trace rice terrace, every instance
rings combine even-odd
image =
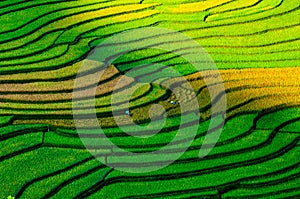
[[[65,199],[74,198],[236,198],[300,198],[300,0],[294,0],[140,0],[1,0],[0,5],[0,153],[0,199],[22,198],[26,199],[49,198]]]

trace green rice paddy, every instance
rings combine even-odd
[[[141,3],[135,0],[100,0],[74,1],[46,0],[36,1],[6,0],[0,2],[0,161],[0,199],[14,198],[135,198],[300,198],[300,80],[300,44],[299,31],[300,2],[293,0],[223,0],[192,1],[182,0],[168,1],[146,0]],[[216,71],[206,70],[198,71],[182,56],[195,55],[198,51],[186,41],[175,39],[169,34],[148,38],[146,33],[141,39],[148,45],[158,46],[168,42],[178,46],[174,53],[155,48],[137,49],[119,57],[105,71],[103,63],[85,60],[92,50],[108,38],[122,32],[144,27],[166,28],[184,33],[205,49],[218,67],[222,81],[215,79]],[[93,116],[91,105],[95,96],[95,113],[106,137],[125,152],[109,145],[98,147],[84,145],[84,135],[75,129],[72,104],[76,102],[76,110],[88,118]],[[179,105],[169,103],[177,100],[169,89],[159,84],[163,83],[179,90],[186,101],[191,100],[194,91],[198,102],[200,114],[189,111],[181,112]],[[168,162],[170,157],[184,150],[186,143],[188,148],[175,162],[161,169],[146,173],[131,173],[112,168],[101,163],[106,162],[115,167],[134,170],[137,166],[150,170],[158,165]],[[209,148],[212,143],[204,141],[207,134],[214,135],[220,131],[221,135],[214,148],[203,158],[199,158],[199,150],[203,147]],[[118,127],[112,112],[113,108],[119,118],[128,110],[123,106],[128,100],[131,119],[139,125],[139,129],[122,120]],[[161,117],[157,116],[151,122],[148,113],[153,103],[165,107],[166,116],[163,126]],[[192,85],[193,92],[178,78],[163,79],[170,69],[179,72]],[[226,93],[226,115],[222,113],[212,114],[210,108],[220,103]],[[217,92],[214,99],[210,99],[208,88],[217,89],[223,83],[227,93]],[[154,76],[163,78],[137,88],[135,81],[146,82]],[[75,79],[78,74],[86,83],[73,90]],[[127,159],[125,151],[140,155],[145,154],[142,161],[137,158]],[[171,142],[181,128],[190,133]],[[103,70],[104,76],[95,82],[92,78],[94,74]],[[126,82],[118,88],[113,87],[122,77]],[[161,155],[154,158],[148,153],[161,150]],[[128,90],[136,90],[129,99],[124,99]],[[86,94],[93,87],[97,88],[94,96]],[[209,86],[204,83],[203,76],[209,79]],[[117,101],[111,103],[113,91]],[[80,95],[75,99],[71,98],[75,92]],[[84,64],[88,66],[83,70],[79,68]],[[156,129],[160,132],[151,136]],[[189,132],[196,128],[198,132]],[[136,41],[129,41],[128,46]],[[147,136],[142,138],[134,136]]]

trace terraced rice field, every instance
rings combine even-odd
[[[140,2],[135,0],[110,1],[102,0],[69,1],[53,0],[31,1],[7,0],[0,2],[0,145],[1,149],[0,156],[0,199],[11,196],[17,198],[300,198],[300,43],[300,2],[293,0],[223,0],[189,1],[183,0],[165,1],[145,0]],[[173,52],[151,48],[134,50],[120,57],[105,69],[104,63],[86,59],[91,51],[108,38],[125,31],[144,27],[165,28],[181,32],[194,40],[207,51],[219,70],[210,70],[204,67],[201,71],[195,70],[183,55],[197,55],[197,51],[184,40],[168,41],[172,34],[158,35],[154,38],[139,38],[157,46],[172,41],[178,48]],[[77,109],[88,117],[92,114],[90,105],[94,97],[85,93],[95,86],[95,110],[98,121],[108,138],[116,145],[124,150],[140,154],[159,150],[171,142],[170,149],[162,150],[162,156],[154,159],[145,155],[144,161],[132,162],[126,160],[122,151],[109,147],[95,148],[94,153],[90,153],[82,140],[82,136],[76,128],[73,116],[73,102],[77,103]],[[194,128],[198,129],[194,136],[189,147],[176,161],[164,168],[147,173],[131,173],[114,169],[101,163],[92,154],[116,167],[135,169],[139,167],[150,168],[168,162],[165,158],[182,150],[188,141],[182,138],[172,142],[179,130],[179,126],[188,132]],[[180,103],[169,103],[178,100],[169,88],[162,86],[162,82],[180,93],[187,102],[191,101],[194,93],[199,104],[200,115],[190,111],[181,112]],[[154,113],[151,126],[148,112],[154,103],[165,107],[167,117],[161,129],[156,135],[142,139],[125,134],[124,127],[131,135],[148,136],[161,127],[162,112]],[[213,135],[219,132],[221,136],[212,151],[205,158],[199,158],[199,151],[203,146],[209,148],[211,143],[205,142],[206,133]],[[129,108],[131,119],[145,129],[141,130],[122,119],[127,109],[123,106],[126,101],[125,97],[128,90],[136,90],[130,98]],[[226,96],[226,113],[212,114],[211,108],[220,104]],[[180,73],[187,81],[177,77],[162,79],[170,68]],[[147,81],[150,76],[158,77],[157,81],[146,83],[139,87],[134,82]],[[75,78],[84,79],[84,84],[74,90]],[[99,72],[104,72],[100,79],[94,80],[93,75]],[[216,91],[215,97],[211,99],[209,88]],[[217,92],[223,83],[226,92]],[[118,98],[111,104],[112,93]],[[112,114],[112,108],[116,108],[116,116]],[[121,79],[124,84],[115,87]],[[216,123],[210,124],[212,118]],[[86,69],[80,70],[84,64]],[[192,89],[187,86],[188,81]]]

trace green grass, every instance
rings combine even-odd
[[[69,65],[71,62],[77,60],[86,53],[87,53],[89,49],[86,45],[87,40],[82,39],[76,46],[72,45],[68,47],[67,46],[69,45],[64,45],[65,48],[68,48],[68,51],[64,54],[56,58],[49,60],[42,61],[38,64],[34,63],[30,63],[25,65],[21,65],[2,67],[0,68],[1,73],[14,73],[34,71],[43,71],[56,69],[64,67],[61,65],[64,64]]]
[[[53,176],[44,179],[32,184],[32,185],[28,187],[24,193],[22,194],[22,198],[26,198],[31,197],[40,198],[45,197],[46,194],[52,191],[53,187],[56,187],[74,176],[76,176],[88,171],[89,170],[94,167],[100,167],[100,165],[99,161],[94,159],[94,160],[89,161],[81,164],[75,167],[71,168],[66,171],[61,173],[58,176],[57,174]],[[51,186],[48,185],[51,184]]]
[[[97,183],[101,182],[105,175],[109,172],[109,168],[103,168],[105,169],[100,169],[88,175],[85,175],[78,179],[65,186],[54,195],[53,195],[52,199],[53,198],[59,199],[63,197],[69,198],[72,198],[76,196],[78,196],[79,193],[84,192],[92,185]]]
[[[236,22],[236,19],[234,19],[236,24],[233,25],[229,28],[222,26],[216,25],[211,27],[204,24],[201,25],[211,30],[207,32],[207,29],[195,29],[195,31],[189,31],[186,33],[193,38],[197,38],[197,35],[202,36],[208,35],[212,36],[215,32],[219,34],[235,34],[240,31],[245,32],[253,31],[256,29],[264,29],[268,27],[269,28],[271,23],[273,27],[280,27],[284,24],[289,21],[293,22],[293,20],[287,20],[289,19],[293,19],[293,16],[297,16],[297,11],[280,16],[280,18],[285,19],[278,22],[277,18],[273,18],[262,20],[258,22],[251,22],[244,24],[240,24]],[[291,61],[284,61],[284,65],[281,60],[276,62],[276,60],[280,60],[280,54],[274,55],[266,55],[263,57],[259,56],[241,57],[241,60],[237,57],[228,56],[229,62],[223,56],[215,55],[212,57],[217,61],[215,62],[221,61],[222,63],[218,63],[218,67],[223,68],[228,68],[230,63],[232,68],[249,67],[260,67],[263,65],[266,67],[283,67],[290,66],[298,62],[293,58],[297,57],[297,50],[295,54],[289,54],[288,57],[290,57]],[[260,34],[252,36],[251,40],[245,38],[248,37],[242,37],[243,39],[230,39],[222,38],[220,41],[220,37],[216,39],[212,38],[203,39],[199,40],[200,44],[212,50],[216,48],[211,47],[210,48],[211,44],[217,44],[220,46],[229,44],[234,46],[239,45],[239,42],[247,49],[247,43],[249,40],[249,44],[253,44],[255,40],[256,45],[262,44],[265,45],[269,40],[268,38],[275,38],[279,41],[286,40],[290,37],[294,40],[296,33],[298,31],[296,27],[294,28],[286,29],[285,33],[280,30],[268,32],[269,35],[264,35]],[[89,27],[83,27],[77,26],[78,30],[74,29],[74,33],[63,33],[68,35],[67,37],[61,36],[60,39],[63,43],[70,39],[75,40],[70,37],[71,34],[75,37],[81,33],[79,32],[84,32],[90,28],[96,27],[100,24],[96,21],[90,23],[97,23],[97,25],[93,25],[88,23],[83,25]],[[175,24],[172,25],[172,21],[176,18],[172,17],[170,22],[167,16],[161,15],[153,18],[159,18],[152,22],[163,20],[169,22],[164,22],[171,25],[170,28],[174,28]],[[91,32],[87,34],[97,36],[105,34],[107,31],[112,33],[114,32],[108,31],[103,30],[110,27],[107,22],[103,22],[108,26],[101,30],[102,32],[95,33]],[[116,5],[112,2],[108,3],[94,5],[88,8],[98,7],[106,5]],[[188,29],[188,25],[195,26],[192,21],[187,24],[182,25],[183,30]],[[195,19],[195,14],[187,15],[187,19]],[[7,45],[5,42],[5,46],[1,47],[2,50],[9,46],[10,48],[14,46],[14,44]],[[274,62],[268,63],[264,62],[264,60],[274,60]],[[165,26],[164,23],[160,23],[160,27],[169,27],[169,25]],[[259,23],[259,26],[255,26],[254,30],[252,23]],[[284,6],[280,6],[279,8],[285,8],[289,6],[283,3]],[[113,26],[110,29],[114,31],[119,29]],[[7,63],[19,64],[15,60]],[[16,44],[24,43],[21,38],[17,43]],[[57,63],[62,63],[60,60],[52,59]],[[264,2],[258,6],[265,6],[262,4],[270,4],[264,1]],[[43,32],[48,32],[48,29],[43,30],[44,28],[40,30]],[[45,20],[51,20],[51,17],[47,16]],[[125,26],[122,22],[120,25],[129,28],[130,26]],[[236,53],[235,49],[231,49],[231,52]],[[33,28],[29,26],[24,26],[32,30]],[[250,61],[257,59],[258,63]],[[39,65],[44,65],[45,69],[46,68],[42,61]],[[36,33],[30,35],[27,37],[32,37]],[[13,54],[18,54],[19,49]],[[294,7],[295,3],[294,3],[289,4]],[[34,24],[42,24],[42,22],[38,22]],[[36,46],[40,46],[39,43],[35,43]],[[260,48],[254,50],[259,52]],[[282,58],[286,56],[285,54],[282,54]],[[43,57],[50,57],[45,54]],[[39,57],[34,56],[34,60]],[[68,14],[63,12],[61,15]],[[145,18],[145,20],[149,19],[152,20],[151,18]],[[84,9],[81,7],[74,10],[79,9]],[[277,42],[272,39],[273,43]],[[143,22],[135,22],[139,24]],[[232,32],[233,28],[236,32]],[[22,30],[22,34],[24,34],[24,30]],[[281,38],[277,36],[281,34]],[[161,5],[162,8],[166,5]],[[221,20],[220,24],[224,23]],[[184,15],[185,14],[180,14],[179,16]],[[179,62],[175,61],[175,63],[181,63]],[[256,9],[255,7],[250,9]],[[17,12],[23,12],[22,10]],[[57,12],[55,16],[58,16]],[[276,23],[272,23],[272,21],[276,22]],[[71,29],[67,31],[73,31]],[[289,44],[290,48],[292,46]],[[178,27],[178,24],[175,25]],[[228,33],[225,31],[228,30]],[[273,47],[274,45],[269,46]],[[74,13],[76,13],[73,9]]]
[[[278,183],[274,185],[270,184],[272,185],[262,187],[256,186],[252,188],[240,189],[234,191],[230,191],[229,193],[224,194],[224,197],[240,196],[255,197],[270,197],[276,194],[276,197],[285,197],[292,196],[299,193],[299,191],[296,191],[299,185],[299,178],[295,178],[297,179],[292,179],[284,182]],[[289,189],[294,189],[294,190],[291,194],[289,190]]]
[[[255,6],[254,6],[250,8],[246,8],[241,10],[233,11],[232,12],[219,15],[216,15],[208,18],[209,21],[219,20],[229,18],[239,18],[243,17],[260,13],[267,12],[279,6],[282,1],[280,0],[275,1],[269,0],[265,0]]]
[[[180,176],[179,172],[180,170],[177,166],[177,168],[168,167],[169,171],[166,173],[173,174],[175,170],[178,177],[168,181],[166,176],[164,180],[157,181],[154,177],[153,180],[146,181],[146,180],[142,183],[139,179],[143,178],[146,179],[148,178],[139,176],[135,181],[134,177],[131,181],[130,177],[126,178],[127,174],[118,172],[114,172],[109,175],[108,182],[110,178],[113,179],[119,176],[124,179],[123,183],[114,184],[104,187],[92,197],[96,197],[102,195],[107,196],[111,194],[112,190],[119,194],[123,194],[117,197],[124,197],[130,195],[134,189],[135,195],[140,195],[170,191],[176,191],[184,189],[203,188],[213,186],[219,186],[223,184],[229,183],[236,180],[240,180],[244,177],[255,176],[264,174],[269,172],[271,168],[277,169],[280,164],[280,159],[276,158],[259,164],[250,165],[244,167],[240,166],[234,167],[230,169],[222,170],[219,172],[211,171],[204,175],[200,175],[195,174],[190,176],[179,178]],[[288,152],[283,155],[282,159],[289,160],[288,163],[289,165],[298,161],[294,154],[299,152],[299,148]],[[193,168],[192,164],[187,165],[183,164],[181,169],[186,172]],[[215,162],[214,161],[213,165],[218,165],[226,163],[225,158],[222,158]],[[212,166],[212,164],[204,163],[197,163],[198,169],[203,168],[206,164]],[[162,172],[148,174],[154,176],[157,174],[162,175]],[[147,187],[146,190],[141,187]],[[230,161],[228,162],[232,162],[233,156]],[[182,184],[186,185],[183,188]],[[124,189],[125,185],[128,188]]]
[[[1,58],[4,58],[18,56],[25,56],[29,54],[30,53],[34,53],[38,51],[43,50],[48,47],[50,47],[57,38],[63,31],[59,31],[49,34],[45,35],[44,37],[35,43],[32,43],[25,46],[21,48],[15,49],[17,50],[8,51],[1,53]]]
[[[6,3],[4,8],[1,8],[0,14],[1,13],[8,12],[14,10],[20,9],[22,8],[26,8],[34,6],[37,6],[41,4],[38,2],[26,2],[19,0],[13,0],[8,3],[8,4]],[[58,2],[55,0],[48,0],[46,1],[45,2],[45,3]],[[3,3],[5,3],[4,1]],[[14,5],[11,5],[12,4]],[[8,6],[9,5],[11,6]]]
[[[193,191],[189,194],[193,195],[202,194],[212,194],[216,192],[214,190],[207,192],[204,188],[210,186],[219,186],[220,184],[214,179],[222,177],[222,183],[230,182],[236,179],[242,180],[254,175],[259,177],[259,173],[266,174],[277,170],[286,168],[290,165],[296,164],[298,160],[294,154],[298,153],[295,148],[287,152],[282,155],[271,158],[270,154],[280,151],[295,140],[299,138],[298,134],[279,133],[272,133],[272,129],[263,131],[257,130],[247,133],[253,125],[254,120],[258,119],[258,123],[269,114],[257,118],[257,114],[245,114],[233,118],[226,123],[219,142],[210,154],[207,159],[195,161],[198,156],[199,150],[197,147],[201,145],[201,140],[205,134],[209,123],[208,121],[201,125],[198,133],[200,137],[194,140],[191,148],[175,163],[161,170],[155,172],[143,174],[144,177],[137,175],[121,173],[117,171],[113,171],[106,179],[110,183],[110,179],[119,178],[126,178],[132,176],[147,179],[147,176],[168,176],[176,172],[180,176],[187,172],[202,171],[211,171],[205,174],[207,181],[203,181],[203,176],[186,177],[170,180],[142,181],[138,180],[137,182],[129,180],[125,185],[129,187],[124,191],[117,191],[123,189],[123,183],[112,184],[104,187],[90,197],[105,196],[113,189],[122,197],[129,196],[134,189],[137,195],[142,194],[153,194],[161,192],[198,188],[198,191]],[[20,185],[24,185],[25,180],[34,179],[39,176],[42,176],[55,171],[82,160],[80,157],[85,158],[91,155],[84,150],[74,149],[59,149],[59,147],[78,148],[81,144],[80,138],[73,137],[77,134],[71,130],[57,129],[58,135],[52,130],[48,133],[45,128],[45,135],[43,143],[40,147],[46,146],[46,148],[42,148],[18,155],[1,162],[0,166],[9,164],[16,169],[15,162],[24,161],[25,156],[32,171],[35,171],[35,175],[29,173],[24,176],[21,181],[16,181],[11,189],[7,189],[3,194],[8,195],[19,189]],[[98,165],[97,160],[92,163],[87,163],[68,169],[62,173],[43,178],[27,187],[21,198],[25,198],[31,194],[36,197],[41,197],[50,193],[57,197],[64,195],[70,197],[86,190],[95,183],[101,183],[100,173],[104,174],[102,170],[96,171],[82,178],[76,178],[93,167]],[[23,146],[30,147],[31,145],[26,144],[26,140],[31,140],[32,146],[36,138],[37,144],[42,142],[42,133],[26,133],[16,137],[12,133],[12,137],[6,141],[0,143],[9,147],[7,153],[12,153],[11,149],[12,143],[17,143],[15,151],[21,150]],[[121,141],[130,143],[130,147],[137,151],[143,151],[147,149],[146,145],[135,145],[134,139],[115,139],[114,135],[119,135],[120,129],[106,129],[112,141]],[[157,134],[158,138],[152,140],[155,145],[162,141],[167,142],[167,138],[172,134],[171,130],[167,133]],[[110,156],[108,151],[101,154],[108,154],[108,162],[122,162],[122,156]],[[167,127],[172,127],[178,123],[178,116],[167,120]],[[243,165],[243,162],[254,160],[263,160],[258,164]],[[1,129],[11,129],[10,132],[16,131],[18,126],[8,126]],[[21,170],[16,173],[7,175],[6,178],[12,177],[16,177],[23,171]],[[50,184],[59,187],[56,192],[51,192]],[[83,187],[76,191],[74,189],[78,184],[85,182]],[[142,186],[147,186],[148,190],[134,188],[138,184]],[[214,172],[215,167],[225,168],[220,172]],[[229,167],[226,165],[233,165],[240,164],[240,167]],[[69,182],[64,186],[60,187],[59,184],[64,183],[65,181]],[[74,187],[67,193],[66,194],[67,187]],[[153,159],[146,158],[145,161],[153,162]],[[283,160],[285,161],[289,160],[287,164],[281,165]],[[277,176],[278,179],[288,175],[283,173],[282,176]],[[156,158],[166,160],[167,156]],[[294,112],[299,109],[291,108],[289,113],[293,110]],[[181,183],[185,183],[185,187],[179,187]],[[271,138],[270,143],[262,144]],[[76,180],[69,181],[67,180],[74,177]],[[162,184],[158,190],[157,183]],[[233,152],[242,150],[246,150],[238,153]],[[232,137],[238,139],[231,141]],[[155,149],[155,147],[149,147],[149,149]],[[222,155],[222,154],[230,153],[230,155]],[[43,168],[43,164],[49,165]],[[183,196],[179,193],[176,193],[178,196]],[[48,159],[46,162],[42,157]],[[286,139],[286,143],[281,141]],[[231,176],[231,178],[226,178],[226,176]],[[174,148],[180,147],[180,144]],[[272,134],[276,137],[269,136]],[[55,163],[59,160],[59,164]]]
[[[290,124],[287,125],[280,130],[284,131],[297,132],[299,133],[300,131],[300,121],[295,121],[297,122],[294,122]]]
[[[80,151],[71,149],[52,149],[42,148],[20,155],[16,156],[12,158],[1,162],[0,165],[1,170],[5,170],[7,172],[1,172],[0,176],[2,180],[1,186],[7,187],[0,193],[1,198],[4,198],[11,194],[16,193],[18,189],[20,189],[23,184],[32,179],[38,177],[42,175],[56,171],[61,168],[63,168],[80,160],[89,156],[89,154],[84,151]],[[7,182],[9,182],[9,186],[6,186]]]
[[[3,61],[1,66],[7,66],[20,65],[24,65],[41,61],[48,59],[51,59],[62,55],[66,53],[68,49],[68,46],[64,45],[65,46],[60,46],[53,48],[50,49],[38,55],[28,56],[29,57],[19,59],[17,63],[16,60],[13,60]]]
[[[0,117],[0,126],[2,126],[6,125],[12,121],[13,117],[14,116],[2,116],[4,117]]]
[[[0,128],[0,135],[1,137],[10,136],[8,135],[13,134],[22,131],[29,131],[33,129],[45,129],[49,126],[48,125],[38,124],[25,124],[27,125],[21,124],[23,125],[11,125],[5,126]]]
[[[5,22],[4,30],[3,28],[0,32],[5,32],[16,28],[26,24],[36,18],[47,13],[52,10],[54,11],[58,9],[59,8],[65,8],[72,5],[71,3],[57,3],[59,4],[46,5],[42,5],[38,7],[39,12],[36,12],[37,8],[33,7],[17,11],[18,15],[14,12],[10,12],[0,17],[0,20]],[[17,5],[19,6],[13,6],[6,10],[12,10],[16,9],[21,6]],[[29,16],[25,18],[24,17],[24,16]],[[44,3],[47,2],[47,1],[42,2]],[[52,2],[50,1],[48,1],[48,2]],[[24,6],[24,5],[25,4],[21,5]]]
[[[257,123],[257,128],[262,128],[260,129],[269,128],[273,128],[278,126],[281,124],[294,118],[298,118],[299,116],[299,107],[295,107],[293,108],[289,108],[275,111],[275,112],[268,114],[262,117]]]
[[[55,30],[59,28],[65,28],[72,24],[65,23],[60,26],[47,25],[48,22],[51,21],[59,25],[59,18],[64,20],[64,16],[68,15],[72,16],[83,12],[87,12],[94,9],[100,9],[108,5],[105,3],[96,4],[94,3],[98,3],[94,1],[88,1],[83,4],[82,2],[70,3],[73,5],[87,5],[92,3],[95,5],[63,10],[61,11],[52,13],[43,17],[43,12],[48,11],[52,11],[51,7],[47,6],[41,9],[39,8],[34,8],[35,12],[38,10],[42,12],[36,12],[37,16],[41,16],[35,23],[31,23],[15,31],[10,32],[3,37],[0,41],[10,40],[14,38],[18,37],[31,32],[35,33],[11,42],[11,44],[17,44],[17,40],[21,44],[26,43],[36,38],[42,34]],[[20,20],[19,24],[13,24],[15,29],[22,24],[26,24],[24,20]],[[61,8],[71,8],[68,2],[66,3],[64,2]],[[30,18],[28,19],[32,19],[36,16],[31,14],[32,15],[24,15]],[[24,12],[30,13],[30,10],[23,10],[17,12]],[[12,28],[10,23],[8,23],[9,27],[7,28]],[[59,8],[56,4],[54,8]],[[20,13],[20,16],[25,16],[21,13]],[[2,17],[10,18],[6,16]],[[10,48],[15,45],[11,45]],[[10,15],[10,13],[7,14]]]
[[[27,134],[15,137],[12,139],[1,141],[0,146],[1,147],[0,158],[4,158],[3,157],[18,151],[38,145],[42,143],[42,132],[36,132],[28,134]]]
[[[267,183],[270,181],[279,181],[283,178],[285,178],[296,175],[299,173],[300,166],[299,168],[299,163],[298,163],[294,165],[289,166],[291,167],[284,170],[285,169],[281,170],[274,172],[265,176],[257,176],[256,178],[247,180],[243,184],[247,185],[256,184],[260,184]]]
[[[45,144],[56,146],[66,146],[66,145],[70,147],[76,148],[80,148],[84,149],[85,148],[80,139],[80,138],[75,137],[71,137],[61,136],[58,134],[54,132],[49,132],[45,134]]]

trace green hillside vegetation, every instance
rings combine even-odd
[[[299,160],[300,144],[300,73],[299,2],[291,0],[223,0],[189,1],[185,0],[165,1],[146,0],[141,2],[134,0],[112,1],[105,0],[69,1],[52,0],[32,1],[11,0],[0,2],[0,155],[0,198],[196,198],[300,198],[300,164]],[[125,31],[146,27],[166,28],[185,34],[204,48],[219,70],[211,70],[203,59],[202,68],[197,69],[183,56],[188,55],[199,56],[197,49],[187,41],[172,37],[171,33],[162,35],[157,33],[148,38],[147,33],[125,42],[129,47],[140,42],[144,45],[119,57],[106,67],[102,60],[88,60],[91,51],[112,36]],[[84,145],[84,134],[76,129],[73,112],[77,111],[87,118],[83,123],[87,125],[94,111],[105,135],[87,137],[100,141],[107,138],[115,145],[89,146]],[[100,163],[105,162],[114,167],[136,169],[140,167],[150,170],[170,160],[171,156],[180,153],[189,142],[192,138],[191,144],[178,160],[164,168],[147,173],[127,173]],[[169,88],[177,89],[184,102],[191,102],[194,92],[200,109],[182,111],[176,95]],[[206,135],[216,135],[221,131],[220,138],[210,153],[205,158],[199,158],[199,150],[208,149],[215,143],[205,142]],[[165,107],[164,121],[162,112],[156,112],[152,121],[148,113],[154,103]],[[219,106],[226,97],[226,112],[212,113],[211,106]],[[169,44],[177,48],[171,52],[160,49],[163,44]],[[128,113],[139,129],[121,118]],[[189,133],[174,140],[180,128]],[[125,151],[136,153],[136,158],[127,159]],[[85,83],[74,89],[75,77]],[[162,149],[160,156],[154,157],[148,153]],[[113,47],[123,49],[121,44],[109,43]],[[104,72],[100,79],[92,78],[99,72]],[[209,87],[217,92],[212,98],[209,92]],[[165,77],[171,71],[175,71],[169,79]],[[129,99],[125,98],[132,89],[133,94]],[[89,93],[95,87],[95,97]],[[218,88],[224,84],[225,93]],[[143,161],[138,160],[139,155],[144,155]],[[123,84],[115,87],[122,78]],[[124,107],[128,100],[130,107]],[[198,132],[189,132],[196,128]],[[115,119],[120,119],[119,126]],[[90,124],[92,130],[96,127]]]

